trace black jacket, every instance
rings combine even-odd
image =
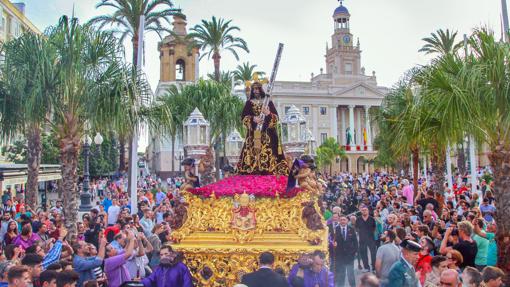
[[[376,223],[373,217],[369,216],[366,221],[364,220],[363,219],[361,215],[356,219],[356,227],[357,231],[359,234],[359,241],[362,242],[370,242],[375,241],[374,234],[374,233],[376,229]]]
[[[287,287],[289,286],[285,278],[279,274],[270,269],[266,268],[262,268],[254,272],[246,274],[242,277],[241,283],[246,285],[249,287]]]
[[[338,226],[335,233],[335,241],[338,245],[334,248],[335,256],[335,261],[340,262],[350,262],[354,260],[356,256],[358,249],[358,240],[356,234],[355,229],[350,226],[345,227],[348,229],[346,231],[347,235],[345,240],[342,231],[342,227]]]

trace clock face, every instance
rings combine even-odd
[[[349,35],[345,35],[343,38],[344,43],[346,44],[350,43],[350,36]]]

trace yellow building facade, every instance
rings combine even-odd
[[[3,43],[19,36],[26,31],[32,31],[36,33],[40,33],[40,30],[26,17],[24,13],[25,9],[25,3],[12,3],[8,0],[0,0],[0,13],[1,17],[0,22],[0,43]],[[0,164],[7,163],[3,155],[0,152]]]
[[[200,48],[191,46],[191,42],[186,38],[187,34],[186,24],[186,18],[183,14],[178,14],[173,17],[173,34],[166,37],[159,43],[158,48],[160,55],[160,82],[164,83],[171,82],[192,82],[196,80],[196,71],[198,63],[199,49]]]
[[[25,3],[12,3],[8,0],[0,0],[0,10],[1,14],[0,27],[0,41],[3,42],[8,41],[19,36],[26,31],[32,31],[36,33],[40,33],[40,31],[25,15]]]

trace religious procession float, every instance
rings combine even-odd
[[[240,282],[242,275],[254,271],[258,268],[258,257],[261,252],[270,251],[275,255],[275,268],[281,268],[287,273],[301,255],[319,250],[327,253],[327,230],[318,205],[318,199],[322,191],[322,186],[315,177],[313,158],[300,152],[297,145],[281,146],[282,125],[279,121],[277,111],[269,96],[276,74],[283,46],[280,44],[271,77],[267,84],[267,95],[258,79],[247,85],[249,96],[243,111],[242,119],[247,131],[235,173],[215,183],[213,177],[214,161],[212,152],[207,142],[207,135],[201,135],[208,124],[197,109],[193,112],[185,125],[184,137],[197,139],[194,143],[185,147],[189,157],[182,162],[185,171],[186,185],[181,188],[182,199],[175,208],[175,222],[172,234],[175,249],[185,254],[185,261],[196,281],[196,286],[231,286]],[[295,136],[301,133],[298,122],[297,130],[286,126],[284,133],[291,133]]]

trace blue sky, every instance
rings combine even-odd
[[[226,53],[222,56],[222,70],[233,70],[239,64],[246,61],[258,65],[260,70],[270,73],[278,43],[284,43],[285,47],[281,62],[277,80],[287,80],[308,81],[312,72],[316,74],[325,67],[324,60],[326,41],[331,47],[331,35],[333,31],[332,13],[339,4],[334,0],[260,0],[256,1],[236,0],[175,0],[175,5],[182,8],[188,19],[188,27],[215,16],[233,20],[233,24],[241,28],[239,35],[248,42],[250,53],[240,53],[241,59],[238,63],[233,56]],[[343,3],[349,9],[351,16],[351,32],[360,40],[362,52],[362,64],[366,69],[367,75],[376,70],[379,85],[391,87],[402,76],[405,71],[416,65],[426,63],[431,59],[417,52],[424,43],[420,40],[439,28],[459,30],[459,41],[464,33],[469,34],[474,27],[487,26],[494,30],[497,35],[501,34],[500,0],[348,0]],[[47,26],[56,24],[59,17],[64,14],[70,15],[74,9],[75,15],[83,21],[110,11],[103,8],[96,10],[95,6],[100,0],[24,0],[27,5],[26,16],[43,31]],[[159,54],[157,50],[158,36],[153,33],[146,35],[145,71],[154,90],[159,80]],[[203,76],[213,72],[213,62],[204,58],[200,64],[200,74]],[[145,136],[140,142],[139,151],[143,151],[147,143]],[[126,41],[127,60],[131,59],[130,43]]]
[[[359,37],[362,50],[362,64],[368,73],[375,70],[380,85],[391,86],[408,69],[417,64],[426,63],[428,59],[416,51],[423,45],[421,39],[439,28],[448,28],[458,30],[461,38],[463,33],[470,33],[474,27],[489,26],[499,35],[500,31],[500,0],[386,0],[382,1],[370,0],[348,0],[343,3],[351,12],[351,30],[355,37]],[[246,61],[259,65],[261,70],[270,71],[278,42],[284,42],[285,48],[278,76],[279,80],[308,80],[312,72],[317,74],[324,65],[325,46],[333,31],[332,13],[339,3],[334,0],[260,0],[256,1],[234,0],[176,0],[175,4],[183,9],[188,18],[188,27],[199,23],[201,19],[208,19],[213,15],[233,20],[233,24],[241,28],[239,35],[248,42],[251,54],[241,53],[241,62]],[[99,0],[25,0],[27,16],[41,29],[55,23],[62,14],[71,14],[73,7],[77,16],[84,22],[95,15],[106,13],[107,9],[94,9]],[[159,62],[157,48],[158,37],[154,34],[146,35],[145,70],[154,89],[159,79]],[[232,55],[224,54],[222,60],[222,69],[235,69],[238,63]],[[199,71],[202,75],[213,71],[212,61],[202,60]],[[127,52],[129,60],[131,53],[128,47]]]

